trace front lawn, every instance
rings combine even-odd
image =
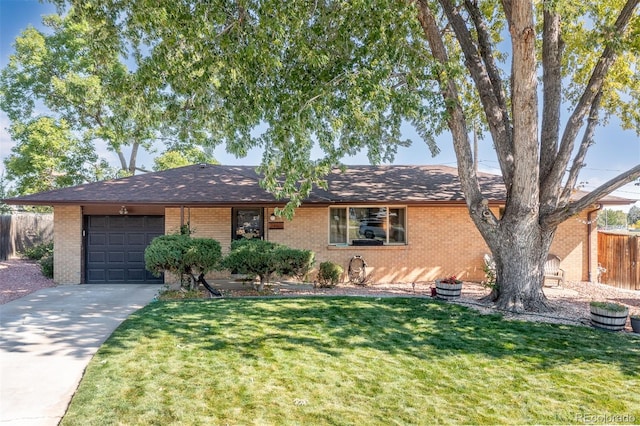
[[[128,318],[94,356],[61,425],[123,424],[276,425],[366,425],[459,423],[472,424],[537,424],[582,423],[600,419],[600,423],[640,423],[640,338],[581,327],[506,321],[495,315],[482,315],[462,307],[420,298],[324,298],[232,299],[155,302]]]

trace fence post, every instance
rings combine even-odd
[[[0,215],[0,260],[4,261],[8,259],[10,253],[14,252],[11,246],[13,240],[11,237],[11,215]]]
[[[631,281],[630,286],[631,289],[640,290],[640,238],[636,235],[634,235],[629,238],[630,265],[630,277]]]

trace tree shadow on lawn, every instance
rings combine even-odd
[[[106,342],[109,347],[130,348],[143,336],[147,338],[169,336],[204,351],[218,351],[232,348],[240,358],[250,359],[260,357],[260,348],[267,346],[286,351],[298,351],[302,347],[331,356],[340,356],[359,347],[394,354],[405,354],[425,361],[460,354],[477,354],[491,358],[514,358],[543,370],[572,362],[592,362],[616,366],[627,376],[639,377],[640,339],[597,330],[586,327],[504,320],[499,314],[484,315],[465,307],[427,299],[411,298],[361,298],[345,297],[311,298],[228,299],[199,301],[155,302],[131,316]]]

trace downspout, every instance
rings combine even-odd
[[[591,235],[593,228],[592,228],[594,220],[592,218],[592,214],[598,212],[602,208],[602,204],[595,204],[596,208],[588,212],[587,220],[588,228],[587,240],[588,262],[588,278],[589,282],[593,282],[592,271],[592,260],[591,256],[592,254],[592,250]]]
[[[82,225],[81,234],[81,256],[80,263],[81,261],[80,270],[80,280],[79,284],[86,284],[86,265],[87,261],[86,256],[87,235],[86,231],[88,227],[87,224],[84,212],[84,206],[82,205],[80,206],[81,216],[81,227]],[[55,214],[55,207],[54,209],[54,216]],[[54,256],[55,254],[55,247],[54,249]]]

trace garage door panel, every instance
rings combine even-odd
[[[146,246],[146,234],[144,233],[131,233],[127,234],[127,243],[130,245],[137,245]]]
[[[92,264],[98,263],[103,264],[105,263],[106,259],[106,253],[104,252],[91,252],[87,254],[88,260],[88,262]]]
[[[127,228],[129,223],[133,226],[136,221],[131,219],[134,217],[124,216],[109,216],[109,221],[108,226],[111,230],[122,229]]]
[[[108,236],[109,245],[117,245],[121,246],[124,245],[125,239],[125,234],[121,232],[117,232],[113,233],[110,233]]]
[[[115,283],[124,283],[126,282],[125,277],[125,269],[117,269],[111,268],[107,270],[108,282]]]
[[[145,221],[147,225],[147,227],[155,229],[164,229],[164,217],[162,216],[145,216]]]
[[[144,264],[144,252],[138,251],[134,251],[136,252],[128,252],[127,255],[127,262],[130,264],[138,263],[140,264]]]
[[[123,264],[125,260],[125,253],[123,252],[110,251],[108,254],[108,263],[113,264]]]
[[[144,251],[153,238],[164,234],[164,217],[160,216],[88,216],[86,221],[87,225],[86,252],[86,283],[163,283],[163,277],[155,277],[146,270],[144,262]]]
[[[144,282],[146,279],[146,274],[144,271],[140,270],[130,270],[128,278],[128,282],[135,283],[140,282]]]
[[[103,269],[93,269],[88,271],[88,277],[87,281],[90,282],[105,282],[106,280],[105,270]]]
[[[96,245],[94,246],[101,245],[105,245],[107,241],[107,235],[104,233],[94,233],[90,235],[89,234],[88,243],[91,245]]]
[[[104,229],[106,228],[108,223],[107,218],[106,216],[90,216],[88,220],[89,222],[89,226],[93,229],[95,230],[100,229]]]

